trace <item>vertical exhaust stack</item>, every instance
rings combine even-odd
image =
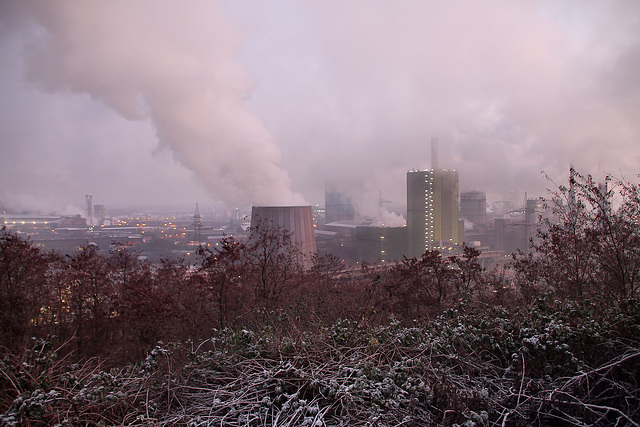
[[[277,227],[281,227],[292,233],[292,239],[294,244],[298,247],[302,254],[303,266],[306,268],[312,268],[313,258],[317,253],[312,211],[311,206],[252,206],[252,221],[263,221],[270,225]]]
[[[431,170],[435,170],[439,169],[438,148],[438,138],[432,138],[431,141]]]
[[[92,194],[87,194],[89,195],[85,195],[86,203],[87,224],[90,227],[94,225],[93,222],[93,209]]]

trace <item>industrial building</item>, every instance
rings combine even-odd
[[[457,170],[439,169],[430,169],[426,170],[415,170],[407,172],[407,216],[408,238],[408,257],[419,257],[427,250],[463,243],[464,239],[464,221],[459,219],[459,191],[458,174]]]
[[[407,232],[407,227],[387,227],[365,226],[356,226],[357,257],[358,261],[363,261],[369,263],[383,263],[395,261],[401,259],[406,252]]]
[[[344,193],[333,188],[325,188],[325,221],[328,223],[345,220],[356,220],[356,213],[354,204],[352,198],[348,196]]]
[[[473,228],[486,227],[486,195],[484,192],[476,191],[470,191],[468,192],[462,192],[460,196],[460,217]]]

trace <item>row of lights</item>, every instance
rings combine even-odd
[[[14,225],[15,225],[19,222],[13,221],[12,220],[11,224]],[[22,221],[18,223],[20,223],[24,225],[28,222],[24,221]],[[10,223],[10,222],[6,220],[5,219],[4,224],[10,224]],[[32,221],[32,224],[37,224],[37,222],[36,221]],[[48,224],[48,221],[44,221],[44,224]]]

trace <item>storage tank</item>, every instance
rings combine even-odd
[[[252,222],[257,221],[262,221],[268,225],[272,225],[276,227],[281,227],[292,233],[292,239],[295,245],[300,248],[303,258],[303,263],[306,269],[312,267],[313,257],[317,254],[312,210],[312,206],[254,206],[252,209]]]

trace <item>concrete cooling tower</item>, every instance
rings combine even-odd
[[[252,209],[252,221],[262,221],[269,225],[283,228],[292,233],[292,238],[296,246],[299,247],[303,255],[304,265],[307,268],[311,267],[312,261],[312,256],[317,254],[312,211],[311,206],[254,206]]]

